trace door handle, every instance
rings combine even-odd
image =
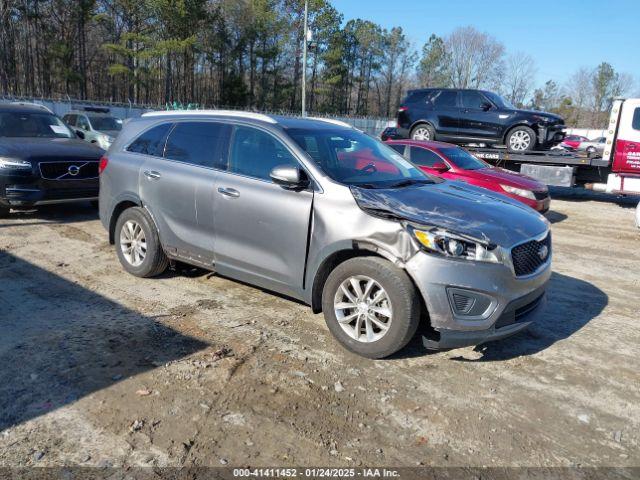
[[[159,172],[155,171],[144,171],[144,174],[148,179],[153,180],[161,178],[161,174]]]
[[[219,193],[225,196],[233,198],[237,198],[240,196],[240,192],[232,188],[229,188],[219,187],[218,190]]]

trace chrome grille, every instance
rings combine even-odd
[[[514,270],[516,276],[524,276],[529,275],[535,272],[548,261],[551,255],[551,232],[545,238],[539,241],[534,240],[518,245],[512,249],[511,253]]]

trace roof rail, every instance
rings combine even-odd
[[[347,123],[339,120],[327,118],[315,117],[304,117],[310,120],[320,121],[328,123],[353,129],[355,129],[355,127],[350,124]]]
[[[274,124],[277,124],[277,121],[271,117],[267,115],[259,113],[245,111],[223,110],[170,110],[168,111],[157,111],[144,113],[142,117],[173,116],[179,115],[182,116],[225,116],[241,118],[248,118],[262,121]]]

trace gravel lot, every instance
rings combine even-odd
[[[632,206],[577,196],[551,204],[555,251],[549,306],[545,319],[517,337],[479,347],[434,353],[425,351],[417,340],[393,359],[372,362],[343,351],[328,333],[322,316],[287,299],[195,269],[170,272],[159,279],[140,280],[123,272],[93,209],[87,205],[16,214],[0,223],[0,466],[193,466],[382,465],[405,466],[640,466],[640,232],[634,228]]]

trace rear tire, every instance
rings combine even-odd
[[[132,275],[145,278],[157,276],[164,272],[169,265],[169,261],[162,248],[156,227],[148,212],[144,209],[139,207],[132,207],[123,211],[116,222],[115,233],[115,244],[117,255],[124,269]]]
[[[420,124],[412,129],[411,134],[411,139],[419,141],[434,141],[436,136],[435,129],[429,124]]]
[[[323,289],[322,304],[325,320],[330,331],[345,348],[357,354],[368,358],[379,359],[391,355],[404,347],[414,335],[420,322],[421,311],[419,295],[406,272],[384,259],[376,257],[358,257],[346,261],[338,265],[329,275]],[[357,296],[357,289],[350,289],[354,281],[359,284],[361,295]],[[350,301],[343,288],[348,290],[352,298]],[[383,301],[375,301],[379,297]],[[354,305],[353,309],[346,305]]]
[[[525,126],[519,126],[512,129],[508,134],[506,140],[506,145],[509,151],[515,153],[519,153],[531,151],[535,148],[537,137],[533,129]]]

